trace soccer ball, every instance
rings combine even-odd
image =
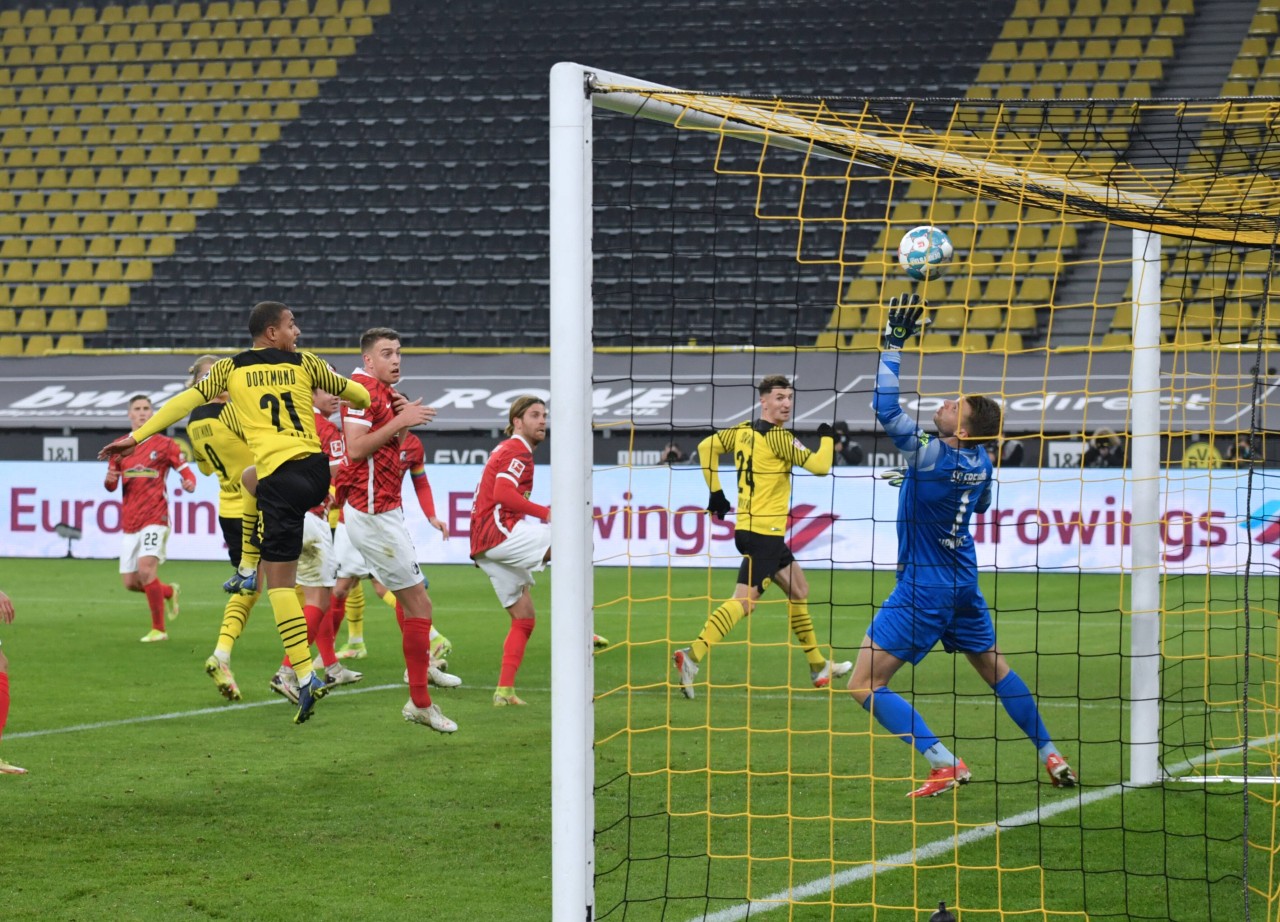
[[[918,282],[937,278],[944,274],[954,254],[953,246],[946,232],[934,226],[916,226],[904,234],[898,246],[898,257],[900,264],[908,276]]]

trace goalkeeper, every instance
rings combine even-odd
[[[720,485],[717,468],[720,455],[730,452],[736,460],[738,510],[735,544],[743,556],[733,597],[714,610],[692,645],[675,651],[673,658],[684,697],[694,699],[693,682],[700,664],[712,645],[728,634],[752,609],[765,590],[775,581],[787,596],[790,625],[807,658],[814,687],[823,687],[851,670],[852,662],[830,662],[819,647],[807,604],[809,588],[804,573],[785,542],[790,510],[792,468],[797,465],[820,477],[830,472],[833,456],[833,427],[823,424],[819,429],[819,449],[810,452],[785,425],[791,418],[795,393],[787,377],[773,374],[759,382],[760,420],[717,431],[699,444],[697,450],[704,477],[711,492],[708,511],[722,520],[731,507]]]
[[[898,583],[870,623],[848,686],[853,696],[888,731],[913,744],[932,766],[927,781],[908,796],[935,796],[971,780],[966,765],[940,742],[910,703],[887,687],[903,663],[919,664],[940,639],[946,652],[961,652],[994,691],[1012,719],[1033,742],[1054,786],[1075,787],[1077,777],[1051,740],[1031,692],[999,651],[987,605],[978,584],[978,567],[969,525],[973,511],[984,512],[992,501],[993,465],[983,445],[1001,432],[1001,407],[986,396],[967,396],[945,401],[934,417],[935,437],[918,430],[899,405],[899,372],[902,346],[921,328],[923,308],[918,296],[892,299],[875,386],[874,407],[878,420],[908,461],[901,480],[898,507]]]

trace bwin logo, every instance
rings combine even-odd
[[[1252,512],[1247,521],[1241,523],[1241,528],[1250,528],[1254,530],[1256,543],[1271,545],[1280,545],[1280,500],[1273,500],[1266,503],[1260,508]],[[1280,559],[1280,548],[1272,556],[1276,559]]]

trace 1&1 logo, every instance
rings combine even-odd
[[[1241,524],[1241,528],[1252,528],[1255,533],[1255,542],[1262,544],[1280,544],[1280,500],[1271,500],[1250,514],[1249,519]],[[1280,559],[1280,549],[1273,554],[1276,559]]]

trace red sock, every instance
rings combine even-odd
[[[318,606],[306,606],[303,613],[307,619],[309,634],[314,634],[314,641],[322,662],[327,666],[337,663],[334,627],[326,612],[321,610]]]
[[[156,582],[160,584],[164,599],[167,600],[173,597],[173,589],[171,585],[162,583],[157,578]]]
[[[431,698],[428,689],[429,654],[431,622],[430,618],[405,618],[402,625],[402,649],[409,676],[409,684],[411,699],[415,707],[424,708],[431,706]]]
[[[334,595],[331,599],[328,615],[331,626],[331,630],[335,637],[338,629],[345,617],[346,598]]]
[[[514,687],[516,674],[522,662],[526,646],[535,624],[535,619],[513,618],[504,644],[501,670],[498,685],[502,687]]]
[[[406,616],[403,607],[398,600],[395,607],[395,615],[398,623],[403,631],[406,619]]]
[[[164,588],[169,588],[171,594],[172,590],[157,579],[145,585],[143,590],[146,596],[151,615],[152,629],[163,632],[165,630],[164,593]]]
[[[8,716],[10,701],[9,681],[7,673],[0,672],[0,735],[2,735]]]

